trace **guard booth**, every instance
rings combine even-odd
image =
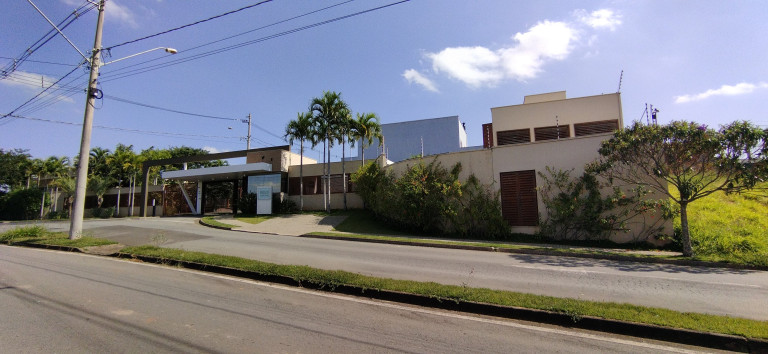
[[[231,192],[233,199],[232,203],[236,206],[241,182],[247,183],[247,193],[254,193],[258,195],[257,214],[272,214],[272,192],[275,187],[280,192],[281,173],[272,173],[272,164],[260,162],[241,165],[213,167],[172,171],[165,171],[161,173],[162,178],[176,181],[179,188],[193,215],[204,215],[205,185],[217,182],[232,182],[233,188]],[[195,183],[197,192],[193,201],[184,185],[188,183]],[[261,202],[262,195],[268,195],[266,202]],[[237,210],[235,206],[233,213]]]

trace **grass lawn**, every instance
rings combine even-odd
[[[101,239],[86,235],[76,240],[70,240],[67,233],[59,232],[50,232],[42,226],[36,225],[16,228],[0,234],[0,242],[9,244],[20,243],[26,243],[50,245],[63,246],[77,248],[108,245],[118,243],[105,239]]]
[[[213,216],[208,216],[201,218],[201,221],[206,224],[211,226],[223,228],[232,228],[236,226],[234,225],[228,224],[220,222],[216,220],[215,220]]]
[[[696,259],[711,261],[723,261],[744,264],[768,266],[768,193],[763,191],[729,195],[719,192],[691,203],[688,208],[689,228]],[[675,228],[679,230],[680,220],[678,216],[675,220]],[[768,187],[768,183],[761,186]]]
[[[257,224],[270,219],[274,216],[270,215],[264,215],[260,216],[256,215],[256,216],[252,215],[246,216],[239,215],[234,217],[236,220],[252,224]]]
[[[463,286],[445,285],[432,282],[424,282],[399,280],[366,276],[350,272],[322,270],[305,266],[281,265],[236,257],[216,255],[150,246],[123,248],[123,253],[156,257],[166,260],[176,260],[241,269],[267,275],[285,276],[302,283],[310,283],[331,289],[340,285],[349,285],[367,289],[398,291],[457,302],[466,301],[544,310],[567,314],[577,320],[581,317],[590,316],[677,328],[742,336],[753,338],[768,338],[768,321],[760,321],[722,316],[679,312],[671,310],[616,303],[591,301],[527,294],[515,292]]]

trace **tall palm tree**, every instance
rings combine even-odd
[[[347,194],[346,196],[347,188],[347,184],[345,166],[345,160],[346,143],[355,124],[355,122],[352,118],[349,109],[346,109],[344,113],[343,117],[338,123],[337,130],[338,128],[338,134],[337,139],[341,142],[342,146],[342,180],[343,202],[343,206],[344,210],[347,210]]]
[[[44,161],[46,173],[52,180],[51,184],[54,188],[54,192],[52,192],[53,206],[53,210],[56,211],[58,206],[57,203],[58,199],[59,187],[53,183],[60,178],[69,174],[71,168],[70,163],[70,159],[65,156],[60,157],[52,156]]]
[[[347,105],[342,99],[340,94],[332,91],[325,91],[322,97],[315,98],[311,101],[310,110],[313,114],[316,121],[325,121],[325,138],[325,143],[328,147],[327,172],[326,181],[328,196],[326,203],[326,211],[330,213],[330,150],[334,140],[338,140],[339,132],[338,126],[349,116],[349,110]]]
[[[352,139],[360,140],[361,150],[361,167],[364,163],[364,150],[372,144],[374,138],[377,139],[380,146],[383,139],[381,127],[378,116],[374,113],[358,113],[356,116],[355,132],[353,132]]]
[[[286,137],[290,146],[296,140],[298,140],[300,144],[300,209],[303,211],[303,192],[304,188],[303,183],[303,164],[304,142],[308,140],[312,142],[314,147],[314,141],[312,131],[312,127],[313,123],[312,118],[312,112],[307,112],[303,113],[298,113],[296,119],[289,122],[286,128],[285,138]]]

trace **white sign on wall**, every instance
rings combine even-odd
[[[272,187],[266,186],[268,187],[257,187],[257,214],[260,215],[268,214],[272,214]]]

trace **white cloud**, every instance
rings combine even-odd
[[[107,2],[105,6],[105,15],[108,19],[123,23],[129,26],[134,27],[138,27],[135,14],[131,10],[115,1],[116,0],[112,0]],[[82,4],[82,0],[60,0],[64,3],[71,6],[78,6]]]
[[[57,80],[56,78],[40,74],[17,70],[12,72],[6,77],[0,80],[0,84],[12,87],[16,87],[27,92],[36,94],[48,88],[45,94],[41,95],[40,98],[52,97],[49,95],[54,95],[58,101],[73,102],[72,98],[59,94],[62,92],[57,92],[61,87],[57,85],[47,88]]]
[[[212,154],[217,153],[219,153],[223,151],[214,147],[208,146],[206,146],[202,148],[202,149],[207,151]]]
[[[409,83],[415,83],[420,85],[426,89],[433,92],[439,92],[435,84],[429,79],[414,69],[410,69],[405,71],[402,75]]]
[[[105,16],[113,20],[123,23],[132,27],[137,27],[136,17],[132,11],[126,7],[112,0],[105,7]]]
[[[568,56],[572,49],[574,41],[578,38],[576,29],[564,22],[543,21],[530,28],[527,32],[515,34],[513,38],[516,42],[515,46],[493,50],[480,46],[447,48],[437,53],[430,53],[425,56],[432,60],[433,70],[438,73],[442,72],[451,77],[459,80],[474,88],[485,86],[493,86],[506,79],[524,80],[536,77],[545,63],[551,60],[563,60]]]
[[[735,85],[723,85],[717,89],[711,89],[699,94],[690,94],[678,96],[675,97],[675,103],[684,103],[706,99],[713,96],[731,96],[742,95],[751,93],[757,89],[768,88],[768,83],[763,82],[755,84],[743,82]]]
[[[622,24],[621,15],[614,13],[614,11],[609,9],[600,9],[589,13],[585,10],[578,10],[574,12],[579,21],[594,29],[608,29],[612,31]]]
[[[503,78],[503,72],[500,65],[500,54],[483,47],[456,47],[454,48],[447,48],[438,53],[430,53],[426,56],[432,60],[433,70],[438,73],[443,72],[449,76],[464,82],[472,87],[477,87],[485,85],[494,85]]]

